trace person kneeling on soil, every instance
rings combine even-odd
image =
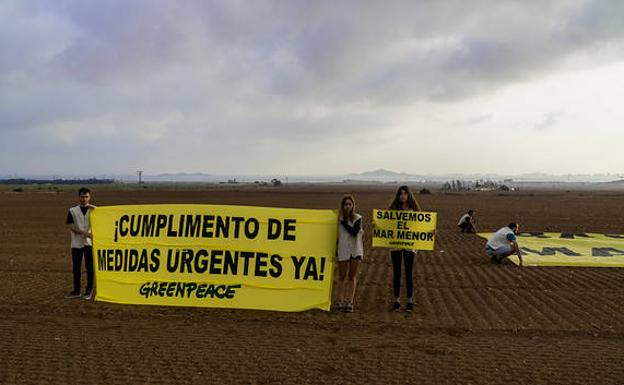
[[[474,210],[471,209],[465,214],[461,217],[458,223],[458,227],[459,227],[461,232],[464,233],[477,233],[476,229],[474,217]]]
[[[522,268],[523,264],[522,256],[517,241],[516,234],[519,228],[518,224],[512,222],[507,226],[500,229],[489,239],[486,245],[486,254],[491,257],[491,262],[495,264],[500,264],[506,258],[513,254],[517,255],[519,260],[519,264]]]

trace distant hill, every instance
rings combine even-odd
[[[620,180],[616,180],[607,182],[601,182],[595,184],[599,186],[610,187],[624,187],[624,179]]]
[[[402,178],[414,176],[404,172],[399,173],[381,168],[378,169],[372,171],[368,171],[360,173],[354,173],[347,175],[350,177],[364,177],[385,178]]]

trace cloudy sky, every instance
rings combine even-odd
[[[382,168],[419,174],[462,173],[624,173],[624,2],[619,0],[503,1],[168,1],[2,0],[0,8],[0,175],[132,174],[139,168],[149,173],[174,172],[202,172],[216,174],[340,174]]]

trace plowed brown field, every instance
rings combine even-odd
[[[151,190],[94,192],[94,205],[153,203],[209,203],[311,208],[335,207],[343,193],[354,192],[359,210],[366,218],[365,259],[361,267],[354,314],[316,311],[289,313],[218,309],[127,306],[63,298],[72,285],[68,233],[64,223],[67,208],[75,204],[76,192],[46,193],[0,193],[0,384],[19,384],[355,384],[624,384],[624,269],[596,268],[518,268],[512,265],[490,265],[483,253],[484,241],[474,235],[458,234],[455,223],[465,209],[476,208],[479,230],[493,231],[513,220],[519,222],[525,231],[576,231],[624,233],[624,194],[560,192],[463,194],[436,194],[416,196],[425,210],[439,212],[437,251],[419,253],[415,267],[416,309],[412,314],[391,312],[391,268],[387,250],[370,248],[370,215],[372,208],[386,208],[395,188],[379,187],[288,187],[277,189],[249,188],[175,191]]]

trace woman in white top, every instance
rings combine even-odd
[[[341,200],[338,230],[337,256],[339,277],[337,287],[337,297],[338,295],[337,309],[344,312],[353,312],[353,304],[356,285],[356,276],[359,265],[363,257],[362,224],[362,216],[355,212],[355,203],[354,198],[350,195],[345,195]]]

